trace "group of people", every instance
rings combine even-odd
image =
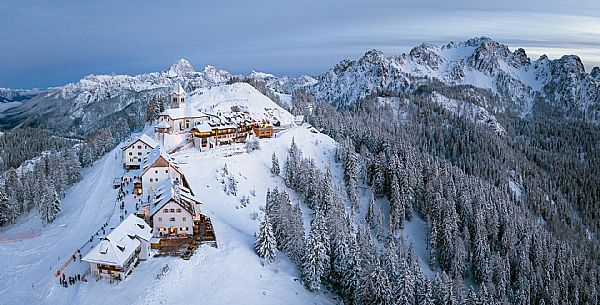
[[[81,274],[77,274],[73,276],[66,277],[66,276],[63,272],[62,277],[59,278],[60,285],[66,288],[80,281],[86,281],[85,276],[81,276]]]

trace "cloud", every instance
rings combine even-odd
[[[512,0],[490,3],[461,0],[446,2],[429,0],[419,1],[375,0],[371,1],[291,0],[283,2],[274,0],[217,0],[164,2],[155,0],[108,1],[70,0],[22,1],[6,0],[0,3],[0,40],[4,44],[0,51],[0,86],[13,87],[53,86],[76,80],[87,74],[116,73],[134,74],[165,69],[178,58],[185,57],[197,67],[209,64],[238,73],[261,70],[279,74],[317,74],[325,71],[341,59],[358,57],[369,49],[378,48],[390,55],[409,51],[414,46],[424,42],[439,44],[485,35],[515,48],[524,47],[532,57],[545,52],[551,57],[574,53],[580,56],[588,69],[600,63],[598,51],[600,44],[600,19],[592,15],[600,9],[600,4],[588,2],[573,6],[557,1],[529,1],[525,4]]]

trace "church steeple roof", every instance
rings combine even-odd
[[[173,88],[172,94],[183,95],[187,94],[183,88],[180,83],[177,83]]]

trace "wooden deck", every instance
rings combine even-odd
[[[218,248],[215,234],[212,225],[212,223],[209,217],[202,215],[199,220],[194,220],[193,237],[184,237],[162,238],[160,241],[159,250],[156,255],[157,257],[166,256],[179,256],[186,260],[189,260],[199,246],[203,244],[207,244],[216,248]]]
[[[199,246],[203,244],[207,244],[211,246],[216,248],[218,247],[215,234],[212,225],[210,218],[206,216],[201,214],[199,220],[194,220],[194,237],[187,250],[182,256],[182,259],[189,260]]]

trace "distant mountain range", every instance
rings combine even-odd
[[[325,73],[315,78],[305,76],[298,78],[280,78],[257,74],[273,88],[280,91],[289,93],[291,89],[304,88],[313,94],[317,99],[330,101],[336,105],[347,105],[365,97],[404,94],[411,94],[423,86],[434,84],[448,86],[466,85],[489,91],[499,102],[487,104],[486,98],[482,98],[480,106],[487,107],[490,112],[511,111],[521,116],[553,115],[558,117],[599,123],[600,119],[600,68],[596,67],[590,73],[586,73],[579,57],[574,55],[567,55],[555,60],[550,60],[544,55],[533,62],[526,54],[524,49],[510,50],[507,46],[482,36],[463,42],[451,42],[442,46],[423,44],[414,48],[407,54],[389,57],[385,57],[381,51],[375,50],[368,51],[358,60],[343,60]]]
[[[412,49],[408,54],[387,57],[379,50],[368,51],[359,60],[344,60],[320,76],[278,77],[268,73],[254,72],[247,76],[264,81],[275,91],[288,94],[297,89],[303,89],[313,94],[317,99],[328,101],[338,106],[345,106],[367,97],[424,95],[445,105],[467,94],[469,103],[480,110],[478,115],[493,120],[493,113],[503,112],[529,118],[546,117],[600,123],[600,68],[595,67],[590,73],[586,73],[580,58],[574,55],[566,55],[553,61],[544,56],[532,61],[522,49],[511,51],[507,46],[482,36],[462,42],[452,42],[442,46],[423,44]],[[208,65],[202,72],[196,72],[190,63],[182,58],[165,71],[132,76],[120,75],[89,75],[77,82],[35,93],[24,90],[0,89],[0,101],[27,101],[0,113],[0,126],[6,128],[17,126],[37,126],[80,133],[84,133],[97,127],[109,125],[119,118],[131,119],[134,113],[143,113],[145,105],[153,96],[165,97],[174,83],[180,82],[187,91],[224,84],[233,75]]]

